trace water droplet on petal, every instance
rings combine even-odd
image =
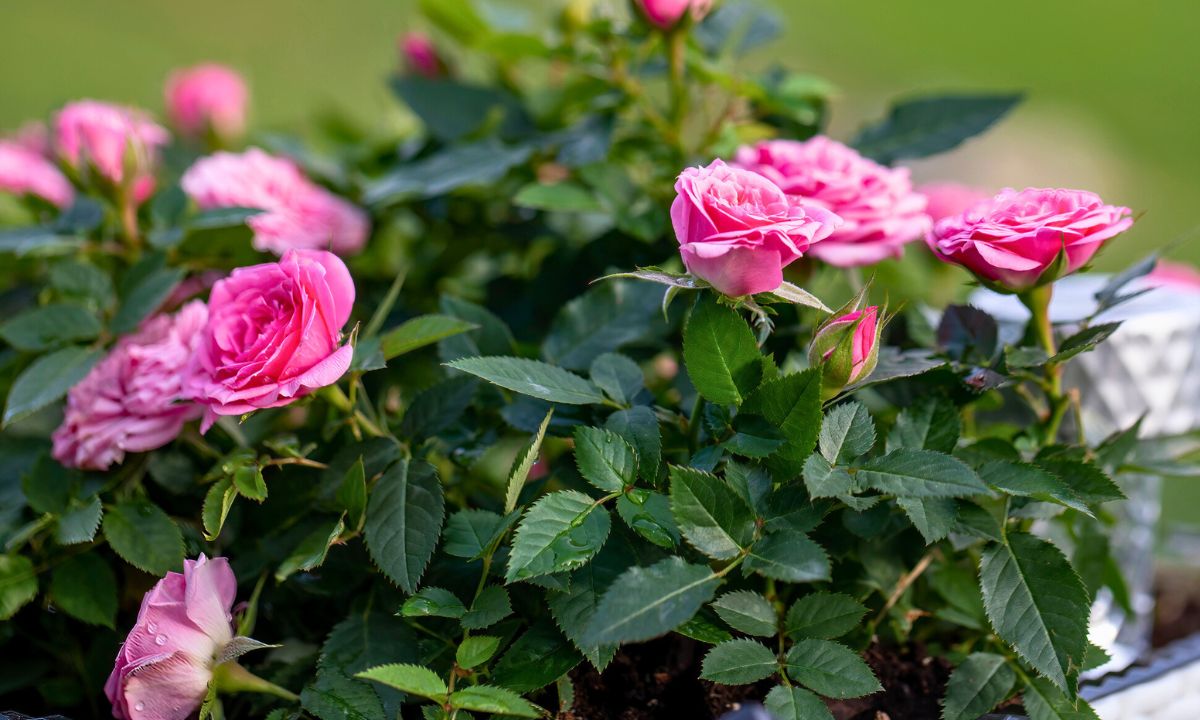
[[[160,646],[166,644],[168,637],[164,634],[158,635],[155,639],[155,643]]]
[[[135,710],[139,711],[139,712],[144,710],[145,706],[144,702],[138,702],[135,706]]]
[[[157,632],[157,624],[153,622],[147,622],[147,630],[152,634]]]

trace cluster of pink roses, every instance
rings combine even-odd
[[[351,313],[356,291],[347,268],[335,254],[316,250],[290,250],[280,261],[237,269],[213,286],[207,305],[194,300],[174,315],[158,315],[146,321],[138,332],[122,339],[68,394],[64,420],[53,436],[53,454],[63,465],[100,471],[122,461],[126,452],[141,452],[161,447],[175,438],[188,421],[203,416],[202,431],[219,417],[286,405],[318,388],[335,383],[348,370],[353,350],[342,342],[342,330]]]

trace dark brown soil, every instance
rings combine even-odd
[[[1155,593],[1156,597],[1155,618],[1151,639],[1152,647],[1157,648],[1200,631],[1200,570],[1188,568],[1166,568],[1157,573]]]
[[[921,647],[887,648],[876,645],[867,650],[865,658],[884,687],[883,691],[861,698],[833,702],[830,707],[837,720],[935,720],[940,717],[939,700],[942,696],[951,671],[951,665],[943,659],[926,655]]]

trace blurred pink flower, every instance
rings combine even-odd
[[[913,191],[907,168],[888,168],[863,157],[849,147],[823,136],[817,136],[805,141],[775,140],[738,148],[734,164],[767,176],[788,194],[829,210],[842,218],[843,224],[827,239],[812,248],[811,254],[824,262],[840,267],[868,265],[901,254],[903,245],[923,236],[930,226],[925,197]]]
[[[104,689],[117,720],[185,720],[200,708],[213,675],[214,661],[233,638],[232,607],[236,595],[237,581],[227,559],[218,557],[210,559],[201,554],[197,560],[184,560],[184,573],[169,572],[143,598],[136,623],[122,644]]]
[[[122,462],[126,452],[143,452],[162,447],[177,436],[185,423],[200,416],[201,407],[183,400],[184,373],[198,347],[208,312],[203,302],[195,301],[186,306],[175,315],[159,315],[147,320],[139,331],[118,341],[111,351],[68,394],[63,422],[53,434],[53,456],[65,466],[93,470],[105,470],[113,464]]]
[[[1195,292],[1200,292],[1200,269],[1188,264],[1159,260],[1152,271],[1146,277],[1146,281],[1151,285],[1159,287],[1166,287]]]
[[[953,182],[937,182],[923,185],[917,188],[917,192],[924,195],[927,199],[927,213],[934,222],[953,215],[960,215],[977,202],[990,198],[992,194],[979,189]]]
[[[444,65],[439,56],[436,48],[428,36],[422,33],[413,31],[402,35],[399,42],[400,52],[408,68],[427,78],[435,78],[444,74]]]
[[[168,116],[183,135],[193,138],[201,138],[210,131],[223,140],[234,140],[241,136],[245,129],[248,100],[248,89],[241,75],[227,66],[209,63],[175,71],[168,78],[165,89],[165,97]]]
[[[83,100],[65,105],[56,117],[54,143],[58,156],[85,179],[94,171],[106,182],[116,187],[129,186],[139,203],[152,194],[154,186],[153,174],[157,166],[159,149],[169,142],[169,133],[139,110],[92,100]],[[132,170],[132,177],[126,177],[127,170]]]
[[[675,26],[690,9],[693,20],[698,22],[704,18],[712,8],[713,0],[636,0],[646,18],[650,23],[663,30],[668,30]]]
[[[369,220],[362,209],[310,181],[293,161],[271,155],[257,148],[251,148],[242,153],[219,152],[198,160],[182,175],[181,186],[200,208],[245,207],[261,209],[265,212],[248,218],[247,223],[254,232],[254,248],[283,255],[289,249],[330,249],[341,254],[353,254],[363,249],[370,231]]]
[[[69,206],[74,200],[74,191],[70,183],[54,164],[40,154],[15,141],[9,140],[0,140],[0,191],[21,195],[35,195],[61,208]]]

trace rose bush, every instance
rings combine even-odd
[[[1015,95],[923,97],[901,103],[846,144],[820,135],[830,109],[825,87],[787,69],[754,70],[738,54],[764,42],[774,23],[751,3],[645,3],[625,15],[574,2],[544,25],[492,27],[471,2],[427,3],[428,43],[404,55],[389,86],[408,113],[400,126],[323,121],[301,137],[233,131],[245,99],[185,72],[167,83],[173,138],[144,111],[85,101],[60,110],[52,153],[12,138],[29,153],[0,189],[15,196],[12,226],[0,230],[5,317],[0,322],[0,706],[92,717],[171,718],[367,719],[566,716],[701,717],[759,699],[779,720],[819,720],[861,713],[967,720],[1017,701],[1036,719],[1091,716],[1077,695],[1080,672],[1104,660],[1087,638],[1089,603],[1100,591],[1128,597],[1108,550],[1117,474],[1137,461],[1137,427],[1089,445],[1061,379],[1064,362],[1104,341],[1112,326],[1055,327],[1046,312],[1054,278],[1078,269],[1130,224],[1127,211],[1075,190],[1009,192],[971,207],[927,204],[898,163],[953,147],[1015,106]],[[969,273],[1026,301],[1036,322],[1017,345],[1002,345],[992,317],[962,304],[923,311],[927,278],[946,277],[961,298]],[[669,694],[633,693],[621,669],[655,667],[669,656]],[[1106,289],[1104,307],[1121,301],[1130,272]],[[922,667],[922,688],[905,687],[903,667]]]

